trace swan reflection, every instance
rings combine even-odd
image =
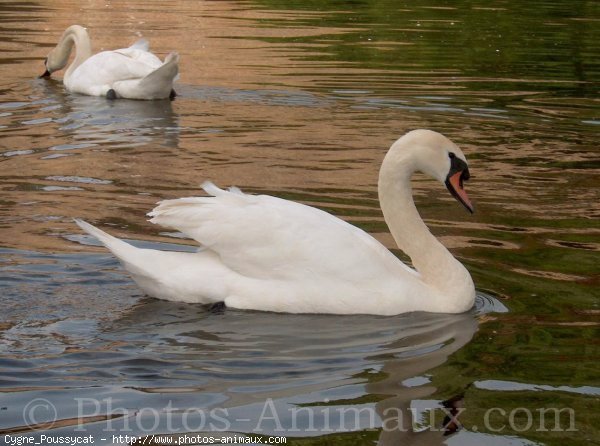
[[[180,133],[179,116],[173,109],[173,103],[169,100],[141,101],[129,100],[110,100],[100,97],[94,97],[67,93],[61,83],[55,80],[36,80],[34,87],[38,97],[45,98],[40,103],[42,110],[59,116],[52,119],[58,126],[58,132],[70,137],[66,143],[54,145],[49,149],[56,152],[101,145],[108,145],[112,148],[129,148],[152,143],[172,148],[178,147]]]
[[[6,316],[15,321],[31,317],[31,302],[45,301],[56,280],[64,285],[55,297],[57,308],[70,308],[71,317],[64,320],[59,312],[43,314],[47,323],[21,323],[4,331],[4,388],[22,389],[4,394],[5,405],[10,408],[0,422],[0,428],[26,432],[22,416],[24,406],[30,399],[45,398],[57,407],[58,426],[51,430],[53,436],[72,433],[71,419],[82,423],[89,434],[99,436],[109,428],[123,431],[126,427],[132,435],[144,435],[144,426],[156,423],[156,433],[181,433],[211,429],[216,430],[279,435],[316,436],[381,427],[390,414],[402,414],[403,429],[380,429],[380,444],[439,444],[446,440],[443,430],[415,432],[410,409],[417,403],[430,401],[435,390],[425,375],[428,371],[444,363],[447,357],[467,344],[477,330],[480,315],[506,309],[496,301],[478,293],[475,308],[463,314],[410,313],[391,317],[359,315],[347,316],[279,314],[230,310],[210,312],[206,306],[163,301],[140,297],[134,284],[116,269],[117,263],[108,255],[65,254],[61,256],[9,251],[6,257],[25,258],[11,274],[13,278],[28,277],[31,264],[39,278],[26,289],[29,305],[11,308]],[[211,419],[211,413],[227,419],[226,426],[217,418]],[[28,351],[26,359],[13,352]],[[138,412],[152,418],[138,420]],[[21,297],[25,288],[13,288]],[[161,245],[145,242],[149,248]],[[41,429],[35,435],[51,432]],[[355,419],[353,409],[360,411]]]
[[[180,304],[150,299],[145,300],[121,318],[108,324],[103,330],[110,340],[143,339],[145,355],[138,358],[134,374],[129,373],[130,362],[116,362],[107,366],[132,384],[140,374],[159,368],[169,371],[168,387],[157,377],[133,386],[138,393],[140,408],[162,394],[163,401],[184,394],[215,398],[195,420],[187,413],[185,422],[193,424],[217,408],[225,410],[231,431],[252,433],[259,428],[262,435],[281,435],[279,428],[304,435],[322,435],[382,426],[391,408],[406,418],[398,421],[403,429],[381,429],[380,445],[395,445],[406,439],[413,444],[441,444],[444,440],[443,420],[434,432],[415,432],[410,403],[429,397],[437,390],[431,385],[402,385],[412,378],[444,363],[448,356],[467,344],[477,330],[479,315],[492,311],[502,311],[501,303],[479,294],[475,309],[458,315],[414,313],[390,317],[372,316],[335,316],[278,314],[229,310],[215,314],[198,305]],[[361,411],[359,418],[343,414],[343,407],[355,407]],[[178,423],[171,418],[183,415],[163,416],[160,424]]]

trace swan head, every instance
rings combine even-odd
[[[67,53],[65,58],[65,55],[59,53],[55,47],[47,56],[44,63],[45,67],[45,72],[39,77],[41,78],[50,77],[53,72],[58,71],[64,68],[68,62],[68,58],[69,54]]]
[[[45,59],[45,71],[39,78],[50,77],[53,72],[61,70],[67,65],[74,44],[82,45],[86,47],[86,52],[91,52],[89,45],[89,37],[85,28],[79,25],[72,25],[66,29],[61,37],[59,42],[56,47],[52,49]]]
[[[43,74],[38,77],[41,78],[46,78],[51,76],[51,72],[49,71],[47,63],[48,63],[48,58],[47,56],[44,62],[45,70]]]
[[[474,208],[464,188],[464,184],[470,177],[467,161],[461,149],[444,135],[430,130],[419,129],[407,133],[394,143],[390,152],[395,152],[399,154],[399,162],[408,163],[413,171],[420,171],[444,184],[453,197],[462,204],[469,212],[474,213]]]

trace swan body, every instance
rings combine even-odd
[[[426,130],[415,130],[405,135],[392,145],[383,162],[380,172],[378,190],[384,217],[396,242],[412,259],[415,269],[408,267],[369,234],[319,209],[271,196],[245,194],[235,187],[225,191],[207,182],[203,187],[208,196],[163,200],[149,215],[152,223],[179,230],[199,242],[202,247],[195,253],[171,252],[136,248],[78,219],[79,227],[97,238],[118,257],[137,283],[148,295],[167,300],[210,304],[220,302],[232,308],[296,313],[369,314],[390,315],[413,311],[460,313],[472,307],[475,296],[474,285],[468,272],[429,231],[418,214],[412,198],[410,179],[414,171],[420,170],[445,183],[456,198],[472,211],[472,206],[463,188],[463,182],[469,175],[465,158],[459,148],[441,134]]]
[[[78,25],[73,25],[66,29],[57,45],[48,55],[46,62],[46,71],[41,77],[46,77],[66,66],[74,46],[76,55],[66,71],[63,80],[66,89],[71,92],[94,96],[106,96],[110,98],[122,98],[147,100],[168,98],[174,96],[173,83],[178,74],[178,53],[171,53],[162,61],[149,51],[149,44],[145,39],[141,39],[128,48],[102,52],[92,55],[90,39],[86,29]]]

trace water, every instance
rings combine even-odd
[[[258,1],[172,2],[160,8],[146,2],[69,2],[0,4],[0,92],[0,291],[0,430],[3,434],[93,434],[99,444],[112,444],[112,433],[176,433],[213,430],[286,436],[291,444],[566,444],[592,444],[598,440],[598,252],[600,248],[598,174],[600,13],[597,2],[445,2],[433,0],[404,3],[381,1]],[[475,309],[463,315],[338,316],[298,316],[232,311],[214,313],[203,307],[156,301],[143,296],[114,259],[76,228],[71,218],[80,217],[138,244],[163,249],[193,249],[181,235],[146,223],[144,215],[160,199],[195,194],[204,180],[292,199],[320,207],[363,228],[395,250],[377,205],[376,186],[378,167],[389,145],[407,130],[424,127],[441,131],[459,144],[468,157],[473,179],[466,185],[477,211],[470,217],[438,184],[419,176],[414,180],[415,200],[429,227],[472,272],[479,293]],[[35,79],[43,70],[43,58],[66,27],[76,22],[89,27],[96,50],[126,46],[143,34],[161,57],[175,48],[182,56],[176,101],[113,101],[66,94],[60,81]],[[446,413],[439,407],[450,399],[460,408],[461,431],[446,436],[439,428]],[[540,430],[540,409],[562,409],[559,430],[550,422]],[[395,412],[406,429],[387,429]]]

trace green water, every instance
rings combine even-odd
[[[261,1],[265,8],[319,11],[324,14],[300,22],[307,26],[351,28],[341,35],[271,39],[276,43],[297,45],[311,52],[308,60],[349,67],[350,74],[335,77],[353,88],[365,88],[378,95],[414,96],[419,91],[448,96],[462,107],[479,102],[481,108],[497,112],[504,119],[480,124],[481,116],[460,116],[458,125],[438,116],[427,118],[433,128],[449,125],[468,128],[477,135],[475,153],[468,155],[478,160],[474,181],[486,181],[486,164],[507,170],[487,189],[505,189],[501,202],[481,195],[479,221],[488,225],[469,230],[472,245],[461,250],[462,258],[474,277],[478,288],[503,297],[511,312],[486,319],[470,344],[451,356],[447,363],[429,372],[437,389],[434,396],[442,400],[464,392],[465,413],[461,420],[467,429],[476,426],[480,432],[495,433],[483,427],[483,415],[491,408],[502,408],[508,413],[517,408],[573,408],[577,423],[571,432],[545,432],[535,428],[523,429],[528,421],[524,412],[517,412],[515,429],[504,428],[501,435],[515,435],[545,444],[597,444],[599,433],[598,394],[584,396],[561,392],[518,391],[502,392],[475,388],[471,383],[484,379],[574,387],[600,384],[598,332],[600,268],[599,243],[599,173],[600,3],[587,1],[538,1],[528,2],[426,1],[404,2],[380,1],[295,2]],[[360,435],[339,437],[339,444],[363,444]],[[332,88],[330,79],[316,79],[317,88]],[[519,209],[504,209],[505,201],[520,203]],[[460,234],[460,228],[439,229],[444,234]],[[493,427],[503,426],[501,416],[491,417]],[[358,70],[374,70],[372,78],[367,72],[352,73]],[[273,21],[268,23],[275,27],[286,22]],[[509,243],[512,248],[492,249]],[[297,444],[326,444],[310,441]]]

